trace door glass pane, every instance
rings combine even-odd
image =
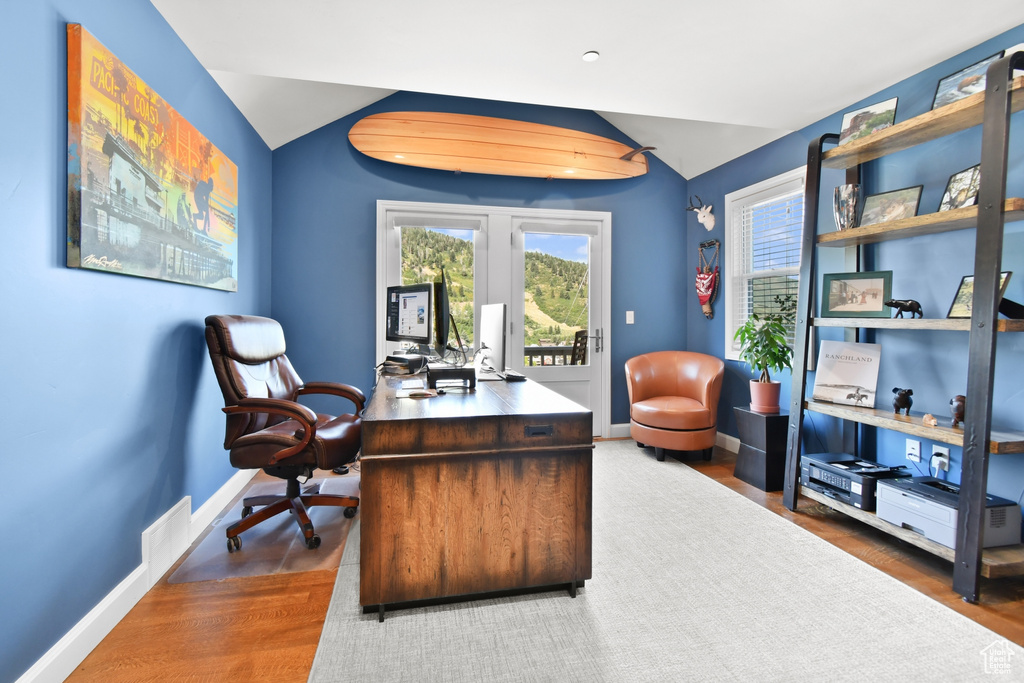
[[[442,267],[445,272],[451,312],[455,320],[459,335],[466,348],[472,345],[474,327],[474,229],[447,229],[427,227],[401,227],[401,262],[402,284],[415,284],[438,281]],[[457,343],[454,328],[449,333],[449,345],[454,347]]]
[[[589,318],[590,237],[586,235],[571,235],[524,232],[524,318],[522,322],[525,346],[523,360],[524,366],[557,365],[573,364],[573,349],[577,331],[583,331],[580,342],[585,344]],[[577,352],[576,364],[589,364],[589,354]],[[514,353],[506,352],[510,361],[514,361]]]

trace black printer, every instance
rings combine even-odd
[[[801,485],[866,511],[874,511],[876,506],[876,484],[879,479],[884,479],[909,476],[905,466],[888,466],[844,453],[805,454],[801,458]]]

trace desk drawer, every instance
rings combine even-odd
[[[566,415],[527,415],[391,421],[362,422],[363,456],[394,454],[473,452],[586,444],[592,443],[592,414],[588,412]]]

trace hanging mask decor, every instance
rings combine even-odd
[[[699,243],[699,260],[695,282],[698,299],[701,304],[704,315],[709,320],[713,318],[712,304],[717,296],[719,284],[719,250],[720,242],[716,238]],[[710,260],[705,257],[705,250],[714,248]]]

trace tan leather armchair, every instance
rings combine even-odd
[[[677,451],[703,451],[704,460],[710,460],[716,438],[718,405],[724,376],[724,363],[721,359],[701,353],[682,351],[659,351],[640,355],[628,360],[625,365],[628,393],[630,404],[630,434],[639,447],[654,446],[658,461],[664,461],[665,449]]]
[[[303,383],[285,354],[285,341],[281,325],[275,320],[256,316],[222,315],[206,317],[206,340],[216,376],[224,398],[227,419],[224,447],[230,451],[230,464],[239,469],[260,469],[287,482],[284,494],[249,497],[243,500],[242,519],[226,529],[227,546],[230,553],[241,548],[240,533],[282,512],[290,512],[301,530],[308,548],[314,549],[321,544],[307,513],[307,506],[324,505],[345,507],[345,517],[355,516],[359,497],[321,493],[319,489],[300,490],[299,477],[309,478],[315,469],[332,469],[355,461],[361,445],[361,412],[365,404],[365,395],[357,387],[329,382]],[[319,414],[296,401],[303,394],[332,394],[354,403],[353,413],[336,416]],[[263,507],[254,513],[254,506]]]

